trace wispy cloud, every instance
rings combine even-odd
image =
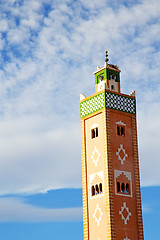
[[[15,1],[8,0],[0,2],[1,13],[0,18],[0,107],[0,180],[3,184],[0,189],[1,194],[13,192],[43,191],[51,188],[70,187],[80,187],[81,181],[80,138],[79,115],[79,95],[82,91],[87,95],[94,93],[94,78],[92,74],[97,65],[103,65],[105,47],[109,50],[111,62],[118,64],[122,71],[121,81],[122,91],[128,93],[135,88],[137,93],[140,140],[140,151],[142,171],[142,185],[160,184],[160,174],[150,167],[151,157],[154,166],[159,169],[157,138],[160,134],[158,120],[160,115],[159,104],[159,78],[160,72],[158,64],[160,56],[159,40],[160,36],[159,24],[160,14],[160,6],[157,0],[133,1],[115,1],[111,3],[107,1],[76,1],[64,0],[60,1],[44,0]],[[153,130],[148,135],[148,128]]]
[[[0,222],[10,222],[14,221],[21,222],[39,222],[68,221],[82,221],[82,208],[72,208],[54,209],[50,209],[40,208],[26,204],[15,198],[0,198],[0,213],[1,211],[0,218]]]

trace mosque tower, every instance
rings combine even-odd
[[[84,240],[144,240],[143,231],[140,185],[138,151],[136,115],[136,105],[135,92],[133,91],[130,95],[122,94],[120,90],[120,69],[115,65],[108,63],[108,52],[106,51],[105,65],[101,68],[99,66],[94,73],[95,77],[95,93],[87,98],[84,94],[80,95],[81,136],[82,168],[83,204]]]

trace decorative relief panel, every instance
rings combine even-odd
[[[129,208],[127,207],[125,202],[124,201],[122,208],[121,206],[121,211],[119,211],[120,216],[121,215],[123,221],[124,219],[124,224],[127,224],[127,220],[128,222],[131,215],[131,212],[129,212]]]
[[[124,124],[121,120],[115,123],[118,125],[126,126],[125,122]]]
[[[91,160],[92,158],[94,165],[95,163],[95,167],[96,167],[99,160],[100,155],[101,155],[99,151],[95,145],[93,152],[92,153]]]
[[[104,175],[103,171],[99,171],[101,172],[98,172],[89,176],[89,183],[90,193],[90,197],[91,199],[103,196],[104,194]]]
[[[118,170],[114,170],[115,187],[115,194],[118,195],[130,197],[132,197],[132,184],[131,173],[129,172]]]
[[[120,160],[122,165],[124,164],[124,162],[128,156],[125,151],[125,149],[124,149],[122,144],[121,144],[119,149],[118,147],[118,152],[117,150],[116,155],[117,155],[119,160]]]
[[[100,222],[102,218],[103,212],[102,213],[100,206],[99,208],[99,204],[97,204],[95,211],[93,215],[93,217],[97,223],[97,226],[101,225],[100,224]]]

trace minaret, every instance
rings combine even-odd
[[[83,206],[84,240],[143,240],[143,229],[140,184],[139,170],[138,149],[137,137],[136,114],[136,106],[135,91],[128,95],[120,93],[120,70],[116,65],[108,64],[108,53],[106,50],[106,55],[105,64],[102,68],[98,67],[94,73],[95,77],[95,94],[88,97],[82,94],[80,96],[81,133],[82,170]]]

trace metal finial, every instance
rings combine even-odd
[[[105,60],[106,64],[107,64],[109,60],[108,57],[108,51],[106,49],[105,54],[105,58],[106,56]]]

